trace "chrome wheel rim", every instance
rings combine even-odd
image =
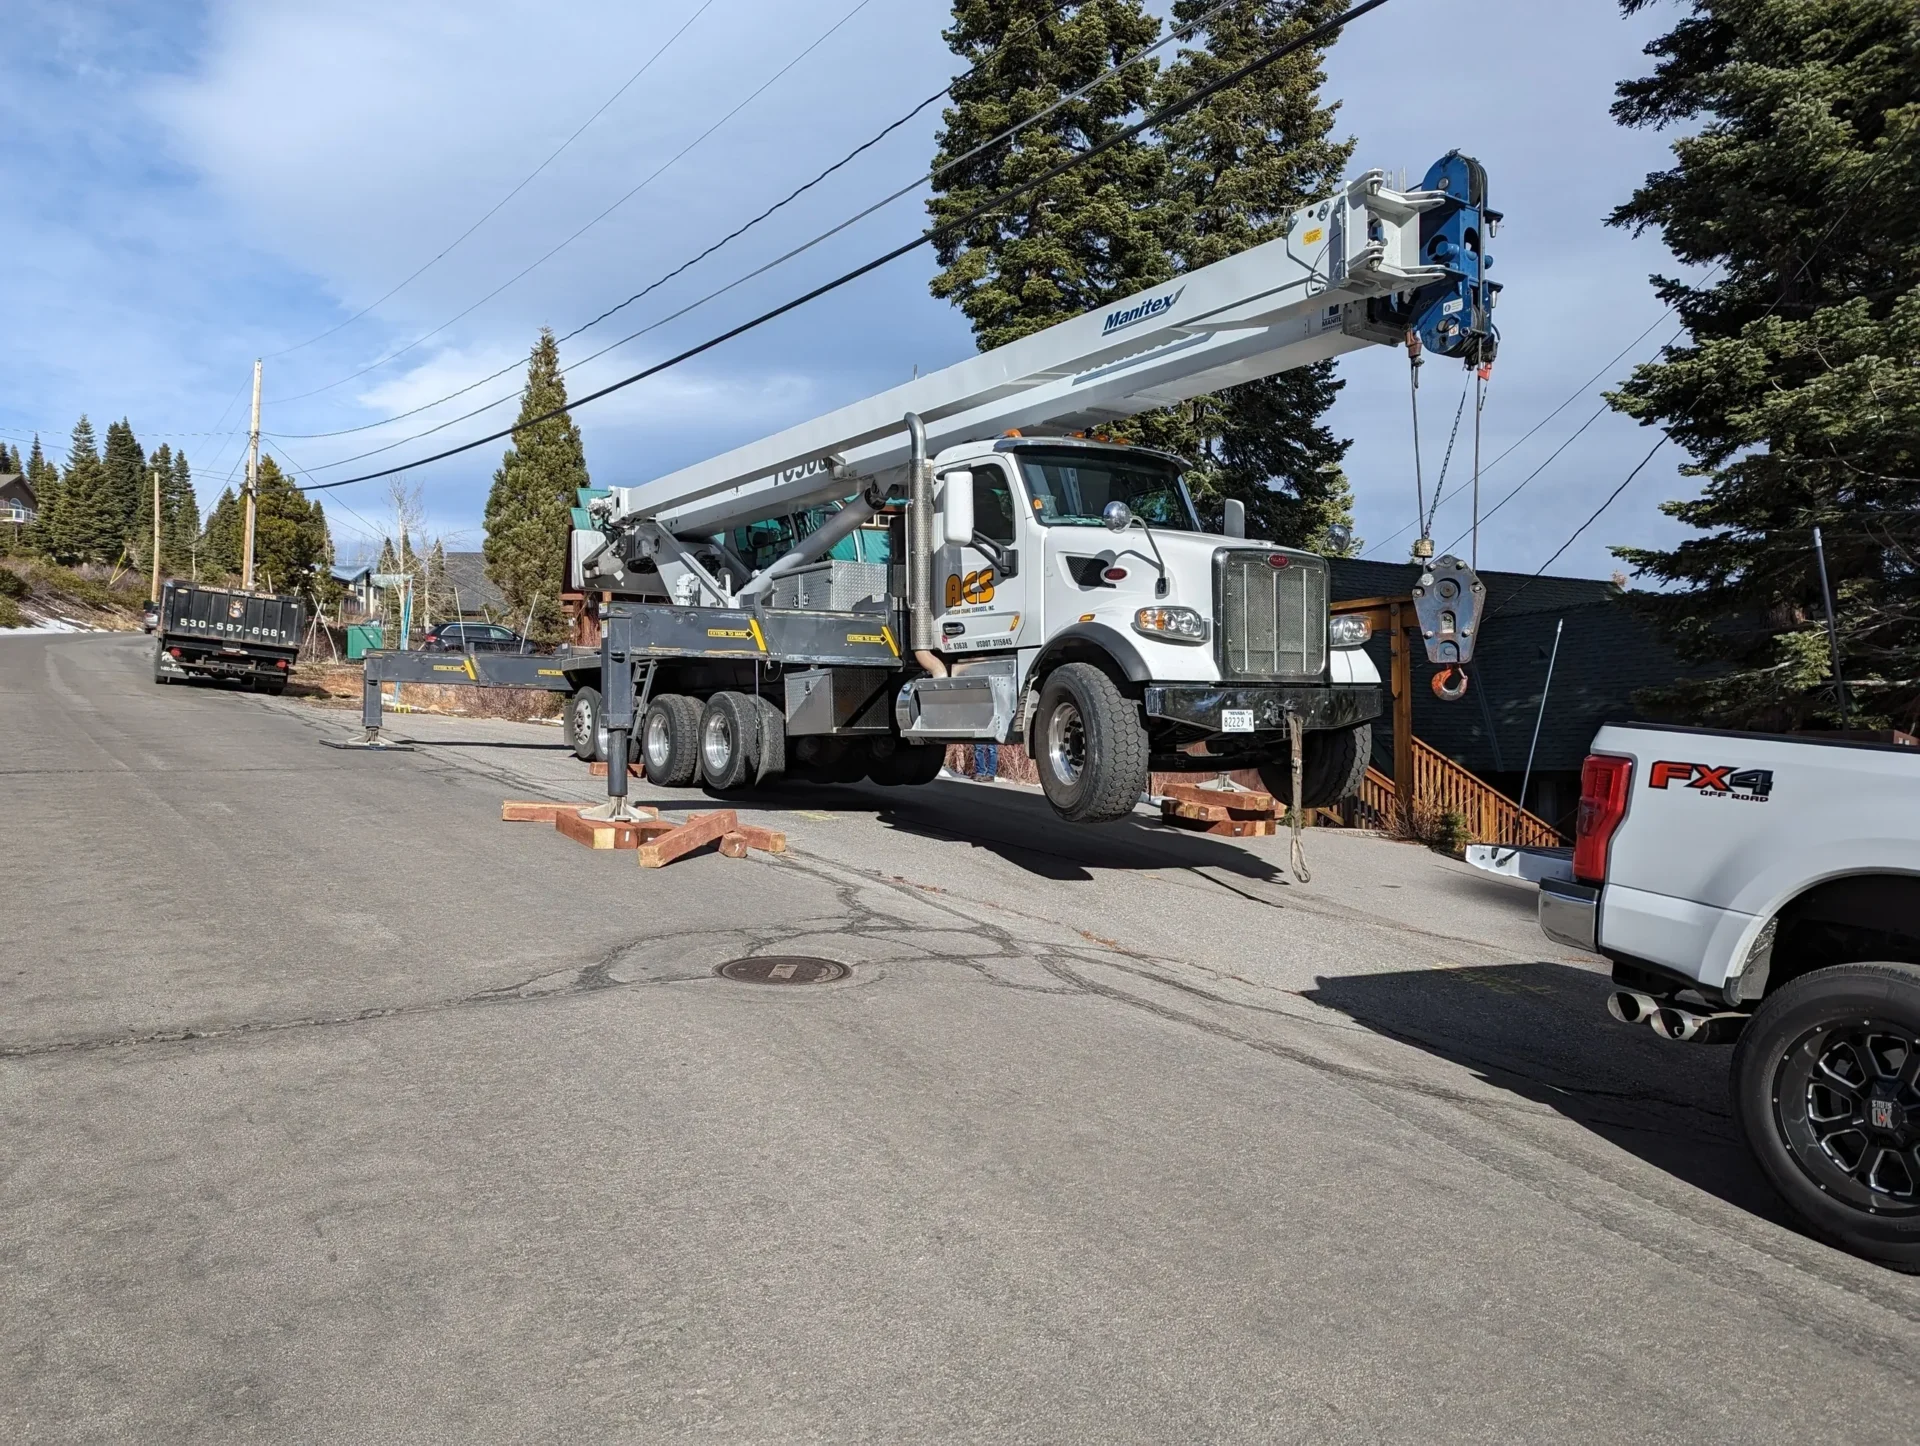
[[[1911,1028],[1879,1020],[1855,1018],[1809,1030],[1785,1055],[1776,1076],[1773,1105],[1781,1138],[1797,1164],[1823,1192],[1849,1205],[1881,1216],[1920,1214],[1920,1038]]]
[[[709,713],[703,724],[701,745],[703,758],[709,777],[719,778],[727,771],[734,754],[734,738],[730,720],[722,713],[716,710]]]
[[[650,712],[645,721],[643,736],[643,751],[645,764],[649,773],[658,776],[665,769],[670,748],[669,726],[664,714],[657,712]]]
[[[1084,768],[1086,753],[1086,738],[1084,722],[1076,704],[1064,699],[1054,707],[1047,721],[1046,754],[1050,770],[1059,781],[1070,786],[1078,783]]]

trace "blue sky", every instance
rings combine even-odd
[[[186,448],[207,506],[241,459],[251,359],[264,355],[267,447],[320,481],[370,468],[341,462],[518,390],[514,374],[416,418],[346,434],[515,364],[542,323],[566,332],[670,269],[941,87],[956,66],[941,42],[942,0],[585,0],[557,7],[524,0],[164,3],[9,0],[0,162],[9,246],[0,277],[0,434],[17,441],[37,430],[57,457],[78,414],[130,419],[143,442]],[[1507,225],[1495,247],[1504,341],[1485,416],[1484,456],[1496,459],[1660,317],[1646,277],[1673,265],[1658,243],[1601,224],[1645,172],[1666,164],[1669,136],[1620,130],[1606,114],[1616,80],[1645,70],[1640,47],[1672,18],[1670,7],[1623,21],[1613,0],[1398,0],[1358,23],[1328,61],[1343,130],[1359,138],[1354,164],[1412,173],[1456,145],[1482,159]],[[578,414],[596,482],[635,482],[964,356],[972,345],[959,315],[926,294],[933,259],[920,252],[775,324]],[[925,171],[938,109],[930,109],[770,223],[562,349],[568,363],[657,320]],[[1347,385],[1331,420],[1348,437],[1359,526],[1374,556],[1404,557],[1414,503],[1405,354],[1379,347],[1338,363]],[[1533,571],[1628,472],[1653,435],[1608,413],[1482,527],[1481,565]],[[923,222],[909,197],[795,261],[570,373],[576,394],[647,364],[903,240]],[[1656,504],[1694,489],[1665,451],[1553,570],[1606,576],[1609,543],[1671,541],[1679,532]],[[433,531],[471,549],[497,451],[492,447],[413,471]],[[1599,405],[1597,382],[1484,475],[1489,507],[1568,439]],[[391,515],[384,482],[324,494],[343,557]],[[1449,363],[1425,368],[1422,417],[1432,483],[1464,376]],[[663,55],[536,178],[450,251],[445,249],[580,126],[676,32]],[[380,456],[395,461],[508,423],[511,403]],[[1467,529],[1465,493],[1434,529],[1443,547]],[[1613,381],[1672,332],[1669,321],[1606,374]],[[430,260],[432,266],[364,316],[352,318]],[[511,278],[591,221],[586,231],[518,280]],[[1449,483],[1465,477],[1465,430]]]

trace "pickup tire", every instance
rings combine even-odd
[[[655,696],[640,723],[640,751],[647,782],[666,787],[686,787],[693,783],[700,770],[702,705],[698,700],[684,695],[667,694]]]
[[[1831,966],[1792,980],[1763,1001],[1736,1044],[1732,1065],[1733,1114],[1760,1168],[1785,1203],[1818,1234],[1861,1257],[1910,1273],[1920,1273],[1920,966],[1874,962]]]
[[[714,694],[706,703],[699,722],[699,765],[702,781],[715,793],[726,793],[740,790],[755,781],[759,756],[760,711],[756,699],[738,692],[724,691]]]
[[[1148,784],[1149,740],[1138,710],[1106,673],[1091,663],[1072,662],[1055,669],[1042,685],[1032,731],[1036,749],[1035,761],[1045,795],[1059,817],[1074,822],[1107,822],[1130,815]]]
[[[1370,760],[1372,745],[1372,724],[1365,723],[1345,728],[1308,732],[1302,740],[1302,808],[1309,809],[1331,807],[1359,792]],[[1292,795],[1290,746],[1277,759],[1261,764],[1258,771],[1265,789],[1281,802],[1291,805]]]
[[[584,687],[569,697],[565,711],[565,740],[579,760],[583,762],[605,761],[607,746],[604,703],[598,688]]]

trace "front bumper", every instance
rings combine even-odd
[[[1542,931],[1556,943],[1590,953],[1597,952],[1597,924],[1600,891],[1597,887],[1568,880],[1546,878],[1541,881],[1538,899],[1538,918]]]
[[[1337,729],[1370,721],[1385,712],[1383,689],[1380,685],[1171,684],[1147,686],[1143,695],[1146,716],[1187,725],[1213,735],[1224,731],[1223,713],[1228,710],[1251,711],[1255,732],[1284,731],[1289,712],[1297,713],[1309,730]]]

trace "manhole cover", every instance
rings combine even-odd
[[[847,966],[827,959],[805,956],[758,956],[729,961],[718,966],[716,973],[721,977],[738,982],[758,984],[791,985],[828,983],[845,978],[849,972]]]

